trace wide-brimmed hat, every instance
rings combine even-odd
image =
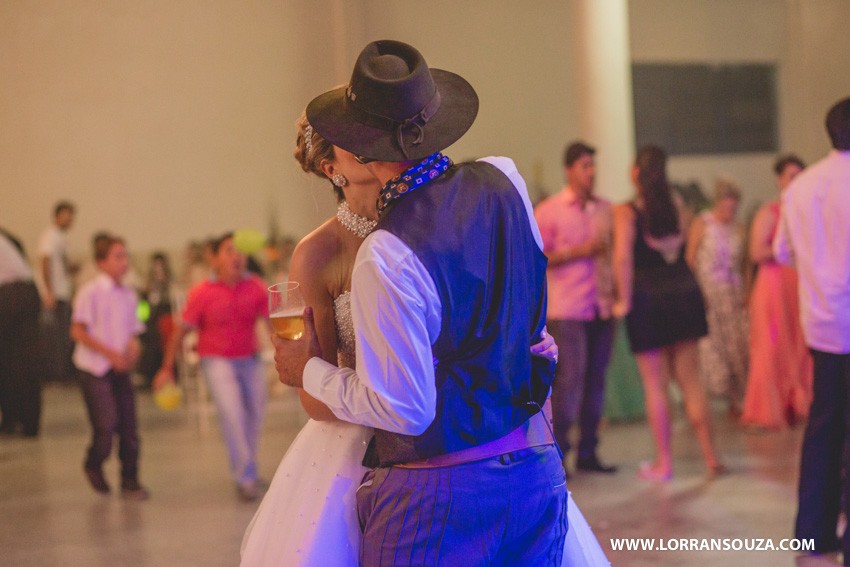
[[[382,40],[368,44],[358,56],[349,85],[326,92],[311,101],[306,110],[308,120],[315,130],[331,143],[358,156],[372,160],[398,162],[420,159],[445,148],[460,138],[472,124],[478,112],[478,97],[469,83],[458,75],[441,69],[429,69],[423,57],[414,47],[398,41]]]

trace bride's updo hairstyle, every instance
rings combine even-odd
[[[330,181],[321,168],[321,162],[333,160],[335,156],[332,144],[327,141],[310,126],[304,111],[296,122],[297,133],[294,157],[304,171],[313,174]],[[340,188],[333,186],[338,201],[344,200],[344,196]]]
[[[638,151],[635,164],[638,170],[637,180],[639,195],[643,199],[645,211],[645,228],[650,235],[657,238],[677,234],[680,230],[677,210],[673,202],[666,171],[666,153],[659,146],[647,145]]]

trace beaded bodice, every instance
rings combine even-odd
[[[347,290],[334,299],[334,315],[336,324],[338,357],[338,365],[341,367],[355,368],[355,338],[354,327],[351,312],[351,292]]]

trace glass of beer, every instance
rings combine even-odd
[[[306,305],[298,282],[285,282],[276,284],[268,288],[269,306],[269,314],[270,320],[277,336],[284,339],[293,340],[300,339],[304,333],[303,313]]]

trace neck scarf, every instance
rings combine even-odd
[[[379,215],[383,213],[389,204],[403,195],[421,187],[436,179],[448,170],[453,164],[451,159],[437,152],[390,180],[381,190],[377,204]]]

